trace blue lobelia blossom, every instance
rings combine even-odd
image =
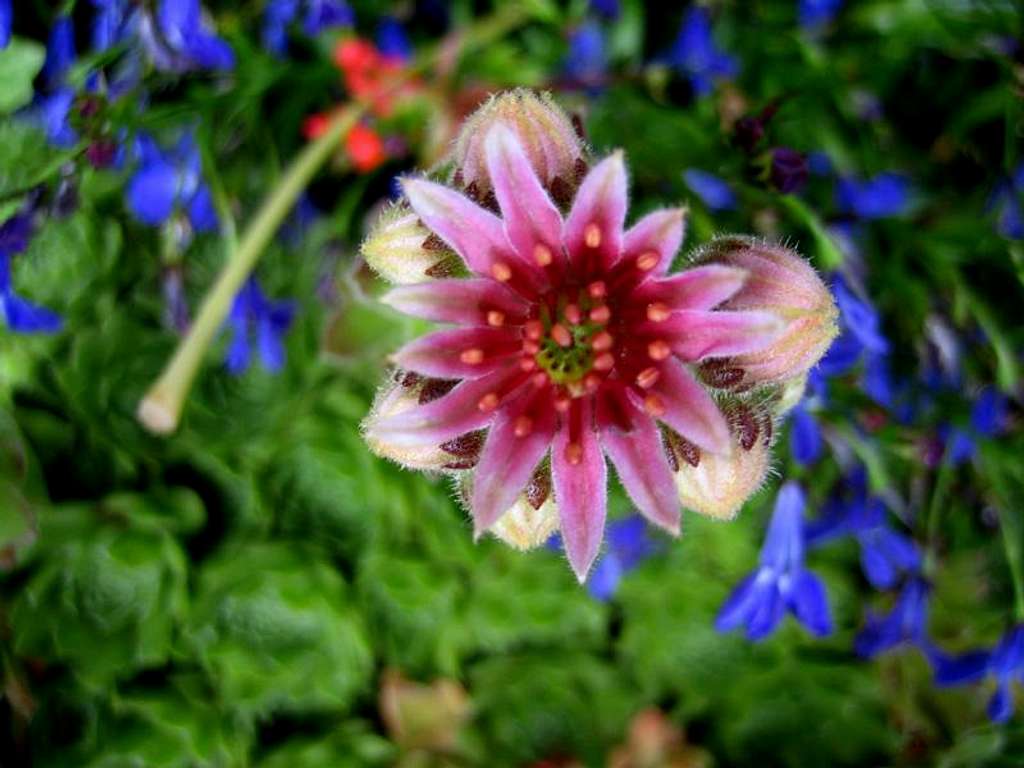
[[[903,576],[918,573],[921,566],[921,555],[915,542],[908,536],[888,526],[885,506],[881,499],[868,495],[866,472],[859,466],[844,482],[849,495],[845,498],[834,496],[826,506],[821,517],[808,525],[806,531],[806,544],[811,547],[819,546],[845,536],[853,536],[859,544],[861,566],[866,578],[875,589],[886,590],[895,587]]]
[[[737,204],[735,194],[727,182],[714,174],[695,168],[688,168],[683,173],[683,177],[686,184],[702,201],[713,212],[735,209]]]
[[[564,66],[566,74],[570,80],[590,88],[598,87],[604,79],[607,66],[603,31],[598,23],[589,19],[571,32],[568,39],[569,49]]]
[[[646,521],[639,515],[633,515],[627,518],[613,522],[609,525],[606,533],[608,548],[603,557],[596,563],[587,585],[588,591],[595,599],[606,601],[612,598],[617,590],[623,576],[653,554],[656,550],[656,545],[649,536]]]
[[[13,20],[13,16],[11,0],[0,0],[0,49],[5,48],[9,43],[11,36]]]
[[[761,553],[759,568],[737,586],[722,607],[716,620],[716,630],[723,632],[745,625],[748,639],[760,640],[773,632],[788,610],[815,636],[825,636],[832,632],[832,621],[824,586],[818,577],[804,567],[803,515],[805,504],[804,492],[796,482],[788,482],[780,489]]]
[[[1024,162],[1016,168],[1012,175],[997,185],[989,204],[990,210],[994,210],[996,217],[996,228],[998,233],[1005,238],[1015,240],[1024,239]]]
[[[855,651],[864,658],[871,658],[883,652],[904,644],[916,646],[931,660],[935,657],[935,650],[927,636],[928,610],[930,587],[922,578],[915,576],[906,581],[890,613],[885,616],[868,615],[866,625],[856,637],[854,643]]]
[[[354,13],[349,5],[341,0],[269,0],[264,11],[263,43],[266,48],[275,54],[282,55],[287,51],[287,29],[303,11],[303,30],[306,35],[312,37],[327,29],[352,26],[355,20]]]
[[[736,59],[720,50],[713,39],[710,18],[707,10],[701,7],[692,7],[684,17],[677,37],[665,58],[666,62],[689,78],[696,95],[706,95],[712,91],[715,78],[728,78],[733,76],[739,71]]]
[[[387,17],[382,20],[377,29],[376,38],[377,47],[382,56],[392,60],[407,61],[412,58],[413,48],[403,26],[396,18]]]
[[[225,356],[225,364],[232,374],[239,375],[248,369],[251,363],[251,348],[254,334],[260,363],[266,371],[275,372],[281,369],[285,360],[283,337],[291,325],[295,312],[295,303],[291,301],[272,301],[267,298],[254,277],[250,277],[235,297],[228,319],[233,335]]]
[[[817,29],[831,22],[842,6],[843,0],[799,0],[798,7],[798,16],[800,25],[805,29]]]
[[[203,19],[199,0],[160,0],[155,13],[143,13],[138,23],[138,35],[155,67],[163,71],[179,73],[195,69],[232,70],[235,63],[234,53],[228,44],[213,33]]]
[[[0,308],[7,328],[18,333],[54,333],[62,327],[62,320],[58,315],[50,310],[32,303],[16,294],[13,289],[11,271],[11,257],[27,248],[32,235],[34,210],[30,207],[16,214],[0,226]]]
[[[836,203],[840,210],[863,219],[876,219],[899,215],[907,209],[909,202],[909,181],[906,176],[890,171],[865,180],[850,177],[840,178],[836,192]]]
[[[993,722],[1002,723],[1010,719],[1014,711],[1012,684],[1016,681],[1024,684],[1024,624],[1017,624],[1009,629],[990,652],[976,651],[956,656],[950,656],[938,653],[934,662],[936,684],[943,686],[959,685],[978,681],[990,676],[996,680],[996,690],[988,704],[988,716]]]
[[[168,151],[164,151],[148,136],[138,137],[137,148],[140,165],[126,187],[127,205],[135,217],[143,223],[152,226],[159,226],[177,212],[185,212],[194,231],[203,232],[216,229],[217,219],[209,188],[202,178],[200,156],[191,131],[183,134],[177,145]]]
[[[106,51],[126,38],[135,34],[138,22],[138,13],[132,6],[129,0],[91,0],[95,9],[93,18],[92,37],[92,44],[95,51],[100,52]]]
[[[809,409],[807,401],[802,401],[793,408],[790,415],[791,419],[790,448],[792,457],[800,466],[808,466],[816,462],[822,455],[824,448],[824,443],[818,423]]]
[[[591,11],[598,15],[610,21],[618,19],[621,14],[621,4],[620,0],[590,0],[589,6]]]
[[[972,407],[969,428],[946,428],[942,436],[946,443],[949,461],[956,465],[964,463],[974,458],[977,451],[976,440],[997,437],[1003,430],[1006,419],[1008,404],[1007,399],[995,389],[986,388],[976,399]]]
[[[48,41],[46,57],[42,73],[43,91],[38,95],[30,111],[30,117],[41,127],[50,143],[55,146],[65,148],[74,146],[79,138],[69,123],[69,116],[76,97],[75,92],[66,84],[66,76],[76,58],[73,26],[70,17],[62,16],[55,21]]]

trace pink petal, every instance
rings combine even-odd
[[[598,553],[603,536],[606,513],[606,490],[607,472],[604,458],[592,422],[592,408],[590,398],[574,400],[569,416],[556,434],[552,448],[552,476],[556,502],[559,509],[560,527],[565,548],[571,565],[579,581],[583,583],[592,564]],[[571,456],[569,451],[578,452]]]
[[[778,339],[785,326],[775,313],[756,311],[708,311],[682,310],[671,314],[668,319],[661,322],[645,322],[638,327],[638,332],[664,340],[670,344],[674,353],[687,362],[699,361],[709,357],[720,357],[744,354],[760,351]]]
[[[564,243],[578,270],[609,265],[617,259],[622,248],[624,223],[627,205],[627,180],[624,162],[621,152],[615,152],[596,165],[583,179],[564,227]],[[587,244],[588,240],[598,243],[595,248]]]
[[[666,305],[670,310],[710,310],[732,297],[743,286],[748,274],[745,270],[721,265],[707,265],[688,269],[665,279],[654,279],[640,284],[633,292],[633,301],[637,303],[648,303],[659,302]]]
[[[713,399],[678,360],[670,358],[662,363],[660,369],[661,375],[651,393],[658,397],[656,404],[648,398],[649,410],[684,437],[703,449],[715,453],[723,453],[729,450],[731,438],[727,422]]]
[[[499,122],[488,133],[485,143],[486,159],[495,194],[501,209],[508,238],[523,259],[536,261],[535,249],[541,244],[551,259],[562,261],[562,218],[538,179],[523,149],[514,133]]]
[[[522,346],[518,334],[510,329],[474,328],[462,328],[435,332],[423,336],[403,347],[393,355],[394,362],[402,368],[431,377],[447,379],[476,378],[506,366],[510,357],[520,352]]]
[[[496,281],[488,279],[442,279],[434,281],[399,287],[391,290],[382,297],[381,301],[408,315],[435,321],[471,325],[488,325],[488,313],[495,311],[502,313],[502,322],[512,323],[523,320],[529,308],[516,294]]]
[[[499,520],[512,506],[529,481],[535,469],[549,448],[557,425],[551,407],[531,407],[538,405],[537,398],[551,396],[547,391],[524,397],[498,414],[490,430],[474,475],[471,506],[475,523],[475,535],[479,536]],[[530,432],[525,435],[516,435],[521,419],[530,419]]]
[[[487,425],[494,417],[494,409],[481,409],[480,402],[486,395],[508,391],[518,377],[523,377],[517,366],[510,366],[483,377],[464,381],[443,397],[412,409],[374,422],[367,427],[368,436],[394,446],[413,446],[439,444]]]
[[[632,262],[654,253],[658,258],[656,264],[643,270],[645,274],[655,276],[665,274],[669,268],[682,243],[685,229],[686,209],[682,208],[657,210],[645,216],[626,232],[622,247],[622,262]]]
[[[422,179],[403,179],[402,187],[413,209],[427,227],[454,249],[475,273],[489,277],[495,276],[496,269],[510,269],[515,277],[515,282],[524,282],[536,288],[535,267],[524,262],[512,248],[505,234],[501,219],[450,188]]]
[[[625,408],[633,428],[627,433],[612,425],[602,426],[601,441],[619,476],[621,483],[641,513],[651,521],[678,536],[681,516],[679,497],[663,446],[660,432],[654,421],[623,397],[619,406]]]

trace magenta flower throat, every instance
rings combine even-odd
[[[405,202],[388,212],[364,246],[365,257],[383,275],[402,283],[383,298],[402,313],[455,326],[430,333],[400,349],[393,357],[401,371],[379,397],[364,429],[375,451],[411,467],[455,472],[478,534],[491,530],[520,547],[537,543],[558,528],[575,575],[583,581],[600,549],[606,517],[607,457],[636,507],[649,520],[673,534],[679,533],[682,503],[717,516],[730,516],[763,479],[774,413],[765,406],[784,378],[799,378],[820,356],[833,332],[831,298],[810,267],[789,251],[735,238],[706,252],[714,256],[675,274],[669,272],[684,236],[685,209],[656,210],[627,226],[628,180],[623,154],[616,152],[588,166],[584,149],[564,115],[546,98],[519,91],[493,100],[469,121],[453,155],[450,185],[418,177],[403,180]],[[750,370],[772,370],[775,381],[761,382],[733,362],[764,361],[765,355],[800,361],[786,367],[749,364]],[[718,498],[729,509],[700,509],[693,497]],[[808,319],[824,313],[829,323],[808,329]],[[738,251],[748,252],[738,266],[723,262]],[[795,330],[812,338],[806,344],[792,337]],[[796,298],[787,302],[789,283]]]

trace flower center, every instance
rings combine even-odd
[[[614,367],[615,359],[611,351],[615,341],[605,328],[611,318],[611,312],[605,301],[607,289],[603,281],[595,281],[585,288],[556,295],[541,303],[536,317],[527,323],[524,347],[526,365],[535,366],[545,373],[553,383],[566,387],[572,396],[579,396],[597,388],[604,376]]]

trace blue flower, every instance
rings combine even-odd
[[[850,288],[841,274],[837,273],[833,276],[832,290],[838,306],[843,334],[848,332],[860,347],[862,351],[884,356],[889,350],[889,344],[881,330],[881,320],[877,311],[872,305],[856,296]]]
[[[705,95],[713,89],[714,77],[730,78],[738,72],[738,65],[735,59],[717,48],[712,35],[710,18],[706,9],[699,7],[692,7],[684,17],[678,35],[666,57],[668,63],[689,78],[696,95]]]
[[[281,369],[285,360],[283,337],[292,323],[295,312],[295,304],[291,301],[271,301],[265,295],[254,277],[250,277],[235,297],[228,319],[233,335],[226,354],[225,363],[231,373],[237,375],[247,370],[251,363],[251,349],[254,333],[260,362],[266,371],[275,372]]]
[[[927,637],[928,605],[930,588],[924,580],[915,576],[906,581],[890,613],[881,617],[868,614],[866,625],[854,640],[854,647],[859,656],[869,658],[900,645],[907,644],[916,646],[932,659],[934,655],[934,649]]]
[[[806,500],[800,486],[794,482],[788,482],[780,489],[760,557],[760,567],[737,586],[722,607],[716,620],[716,630],[723,632],[745,625],[748,639],[760,640],[773,632],[787,611],[793,614],[814,636],[825,636],[832,632],[832,622],[825,589],[819,578],[804,568],[803,515]]]
[[[379,51],[384,57],[394,60],[407,61],[412,58],[413,48],[403,26],[397,19],[387,17],[382,20],[377,29],[376,42]]]
[[[824,446],[820,429],[814,417],[803,403],[799,403],[791,412],[792,426],[790,441],[791,456],[800,466],[808,466],[816,462],[821,456]]]
[[[601,28],[597,22],[588,20],[571,32],[569,38],[569,49],[565,64],[565,71],[570,80],[588,87],[594,87],[600,85],[604,78],[607,66],[605,52],[604,36]]]
[[[955,465],[961,464],[972,459],[976,453],[976,440],[997,437],[1003,430],[1006,419],[1008,403],[1004,395],[992,388],[985,388],[972,405],[969,428],[944,428],[942,436],[946,444],[949,461]]]
[[[9,43],[12,31],[13,16],[11,0],[0,0],[0,49],[5,48]]]
[[[683,173],[683,177],[686,184],[702,201],[712,211],[735,210],[737,203],[734,192],[725,180],[708,172],[694,168],[688,168]]]
[[[13,288],[11,276],[11,257],[27,248],[33,229],[34,206],[30,206],[0,225],[0,307],[7,327],[12,331],[19,333],[54,333],[62,327],[62,320],[58,315],[50,310],[32,303],[16,294]]]
[[[903,175],[887,171],[867,180],[850,177],[840,178],[836,193],[836,202],[840,210],[863,219],[876,219],[899,215],[907,209],[909,202],[909,180]]]
[[[326,29],[352,26],[355,19],[352,9],[343,0],[270,0],[266,7],[264,16],[263,39],[264,46],[269,50],[281,56],[287,51],[287,28],[296,18],[300,11],[300,5],[304,9],[303,30],[306,35],[312,37]]]
[[[620,0],[590,0],[589,6],[591,11],[600,16],[610,21],[618,19],[621,14],[621,4]]]
[[[138,220],[150,226],[160,226],[176,212],[185,211],[194,230],[200,232],[214,230],[218,224],[209,189],[201,176],[201,162],[192,132],[186,132],[172,150],[164,152],[150,137],[141,136],[138,141],[140,166],[130,180],[126,190],[127,206]]]
[[[608,526],[606,537],[608,548],[606,553],[595,565],[587,585],[589,593],[596,599],[606,601],[612,598],[617,590],[623,576],[653,554],[656,550],[656,545],[648,536],[647,524],[641,516],[633,515],[627,518],[613,522]]]
[[[55,146],[65,148],[73,146],[78,142],[78,135],[71,126],[68,119],[76,97],[74,91],[66,85],[66,76],[76,57],[73,26],[70,17],[62,16],[56,20],[50,34],[42,75],[43,89],[37,96],[29,112],[29,118],[35,121],[45,133],[48,141]]]
[[[996,186],[989,204],[989,210],[994,210],[996,215],[996,228],[998,233],[1005,238],[1015,240],[1024,239],[1024,163],[1021,163],[1009,178],[1005,179]]]
[[[798,6],[799,24],[806,29],[815,29],[830,23],[842,5],[842,0],[800,0]]]
[[[234,53],[228,44],[210,31],[203,19],[199,0],[161,0],[154,16],[148,13],[143,15],[139,24],[138,34],[154,65],[162,71],[179,73],[194,69],[230,70],[235,65]]]
[[[868,495],[866,474],[860,466],[847,480],[846,486],[850,493],[848,499],[832,498],[820,518],[807,526],[806,539],[808,546],[819,546],[843,536],[853,536],[859,544],[861,566],[866,578],[875,589],[886,590],[895,587],[902,576],[918,573],[921,566],[921,556],[915,541],[888,526],[885,506],[882,500]]]
[[[980,680],[991,675],[996,680],[996,690],[988,704],[988,716],[993,722],[1002,723],[1010,719],[1014,711],[1012,682],[1024,682],[1024,624],[1017,624],[1009,629],[991,652],[977,651],[951,657],[938,653],[935,662],[935,679],[937,684],[945,686],[963,684]]]
[[[95,51],[102,52],[107,50],[135,33],[138,22],[138,13],[132,9],[129,0],[91,0],[95,9],[92,31],[92,44]]]

